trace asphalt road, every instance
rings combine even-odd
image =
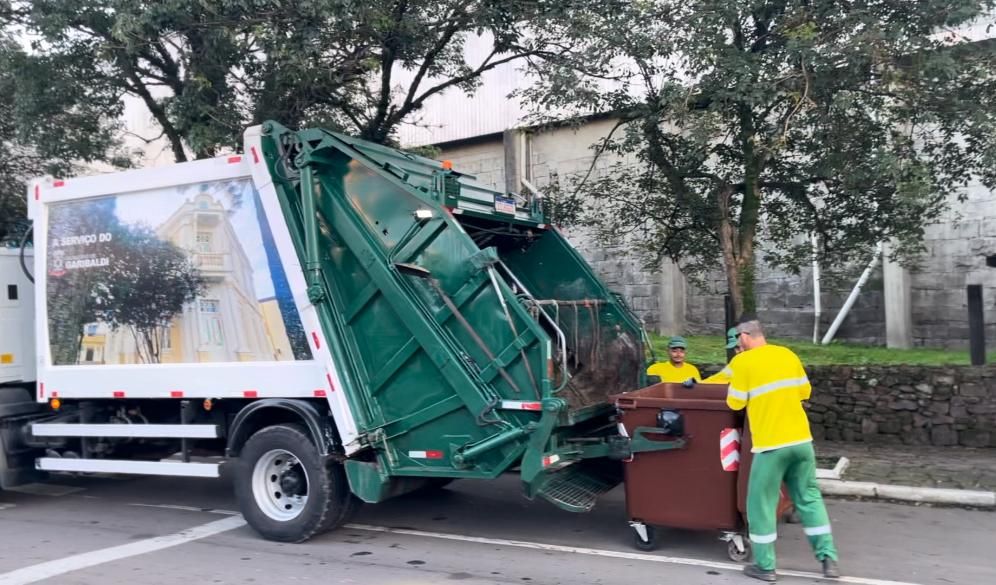
[[[61,477],[21,492],[0,492],[0,585],[39,583],[52,585],[309,583],[391,585],[416,585],[454,581],[470,584],[662,584],[705,585],[754,582],[741,576],[714,533],[663,531],[658,552],[641,553],[632,548],[621,489],[607,494],[593,512],[581,515],[564,512],[543,501],[529,502],[520,495],[514,476],[494,481],[461,481],[435,494],[406,496],[380,505],[365,507],[351,525],[296,546],[262,541],[234,512],[236,505],[227,481],[166,478],[129,479]],[[907,584],[996,584],[996,513],[866,502],[830,501],[830,510],[846,582],[868,585]],[[778,545],[780,569],[787,570],[780,583],[821,583],[799,525],[782,525]]]

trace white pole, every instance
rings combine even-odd
[[[876,247],[872,258],[868,265],[864,271],[832,324],[822,339],[821,344],[826,345],[830,343],[844,319],[855,302],[861,290],[866,283],[878,263],[883,251],[884,242],[879,242]]]
[[[818,246],[818,237],[814,231],[811,235],[811,242],[813,254],[812,258],[814,301],[813,343],[816,344],[819,340],[819,327],[821,315],[821,298],[820,273],[817,248]]]

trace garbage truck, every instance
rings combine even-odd
[[[518,474],[526,498],[542,497],[569,511],[585,511],[621,478],[619,462],[638,449],[672,449],[678,442],[654,441],[652,427],[619,434],[609,396],[644,386],[646,337],[638,320],[543,214],[541,198],[497,191],[443,162],[320,129],[291,130],[271,121],[246,130],[243,153],[161,167],[74,178],[32,180],[27,193],[33,243],[0,252],[0,447],[0,488],[52,472],[218,477],[226,466],[243,516],[263,538],[296,543],[346,522],[357,506],[460,479]]]

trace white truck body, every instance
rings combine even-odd
[[[36,379],[24,368],[22,380],[36,380],[36,401],[79,399],[207,399],[318,398],[327,400],[347,454],[358,449],[356,426],[340,388],[337,372],[306,292],[304,279],[265,166],[254,156],[234,155],[155,168],[60,180],[45,178],[32,181],[28,189],[29,215],[34,224],[34,328],[24,328],[18,344],[34,337]],[[123,314],[112,306],[123,293],[115,290],[114,274],[147,271],[164,263],[137,255],[120,243],[123,238],[146,239],[167,255],[173,253],[171,271],[181,266],[174,252],[186,254],[187,265],[201,278],[200,289],[179,307],[172,296],[174,313],[150,328],[148,314]],[[177,285],[167,273],[143,275],[148,290],[122,291],[140,298]],[[96,290],[104,297],[82,309],[69,300]],[[258,128],[247,131],[246,153],[258,151]],[[21,302],[19,322],[24,326],[33,309]],[[93,278],[108,280],[94,286]]]
[[[33,287],[21,267],[21,254],[19,249],[11,249],[0,247],[0,384],[31,380],[35,380],[34,335],[34,304]],[[24,254],[25,262],[29,264],[33,261],[33,252],[29,247]]]

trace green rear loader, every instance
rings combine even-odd
[[[315,306],[353,419],[362,446],[343,460],[351,491],[365,502],[377,502],[424,485],[444,483],[455,478],[492,478],[511,471],[520,474],[526,497],[541,496],[568,510],[587,511],[598,495],[620,481],[618,461],[630,451],[630,440],[619,436],[608,396],[645,386],[645,337],[639,322],[555,227],[545,223],[540,200],[496,191],[443,163],[320,129],[292,131],[270,121],[261,128],[258,157],[264,160],[307,283],[307,299]]]

